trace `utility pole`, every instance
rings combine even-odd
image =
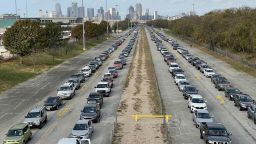
[[[82,19],[83,25],[83,51],[85,51],[86,50],[85,45],[85,30],[84,17],[84,11],[83,12],[83,21]],[[84,6],[83,0],[82,1],[82,9],[84,10]]]

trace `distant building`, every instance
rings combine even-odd
[[[130,6],[129,9],[129,15],[128,13],[127,18],[133,20],[131,19],[135,19],[134,18],[135,11],[133,6]]]
[[[15,18],[19,19],[21,17],[19,15],[13,14],[2,14],[1,16],[0,14],[0,19],[17,19]]]
[[[142,4],[141,3],[137,3],[135,6],[136,15],[136,19],[139,20],[141,18],[142,14]]]
[[[100,9],[98,9],[97,14],[98,19],[100,19],[104,20],[104,11],[103,7],[100,7]]]
[[[87,16],[89,19],[93,19],[94,17],[94,8],[87,8]]]
[[[110,8],[110,14],[111,18],[109,18],[113,20],[117,19],[117,12],[115,8]]]
[[[60,3],[56,3],[55,8],[56,13],[56,17],[62,17],[62,12]]]
[[[47,17],[52,18],[58,17],[57,16],[57,12],[56,11],[53,11],[49,12]]]
[[[71,15],[72,7],[68,7],[67,10],[67,17],[71,17]]]
[[[85,16],[85,8],[83,7],[79,7],[78,10],[78,17],[80,18],[84,18]]]
[[[72,3],[71,11],[70,16],[71,17],[78,17],[78,7],[77,3]]]
[[[159,19],[159,16],[157,11],[154,11],[153,18],[153,20],[155,20]]]

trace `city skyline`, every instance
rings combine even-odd
[[[126,15],[128,13],[128,9],[130,5],[134,5],[137,3],[142,3],[143,7],[142,13],[144,14],[146,9],[150,9],[150,15],[153,15],[153,11],[158,11],[159,15],[167,16],[171,16],[178,15],[182,13],[192,11],[194,3],[194,8],[196,13],[200,15],[204,14],[213,10],[242,7],[245,6],[256,7],[256,4],[254,0],[223,0],[158,0],[157,3],[153,0],[119,0],[121,1],[113,0],[108,0],[108,9],[116,6],[114,5],[119,5],[119,12],[123,19]],[[54,11],[56,2],[61,4],[62,14],[66,15],[66,11],[68,6],[73,2],[77,2],[79,7],[81,6],[81,0],[46,0],[42,1],[38,0],[28,0],[28,17],[36,17],[40,9],[43,11]],[[15,13],[15,6],[14,1],[1,1],[0,4],[3,7],[0,7],[0,14],[9,13]],[[101,0],[91,1],[87,0],[89,1],[85,1],[85,9],[90,8],[98,9],[101,5],[105,9],[105,0]],[[22,0],[17,0],[18,14],[22,17],[26,17],[26,3]]]

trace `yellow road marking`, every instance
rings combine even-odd
[[[68,106],[65,107],[61,109],[57,112],[57,116],[58,118],[62,118],[66,113],[71,112],[71,108]]]
[[[200,75],[196,74],[198,75],[195,75],[195,78],[198,80],[200,80],[201,76],[200,78]]]
[[[146,115],[138,114],[134,114],[136,115],[131,115],[131,117],[135,119],[136,123],[139,119],[144,118],[164,118],[165,120],[165,122],[169,122],[169,118],[170,120],[172,116],[170,115],[156,115],[144,114]]]
[[[221,103],[219,104],[224,105],[225,101],[224,100],[221,96],[217,95],[219,96],[216,96],[216,99]]]

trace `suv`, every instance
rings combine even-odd
[[[75,87],[74,83],[65,83],[59,87],[58,91],[57,96],[61,97],[63,99],[72,99],[72,98],[75,94]]]
[[[93,127],[91,120],[87,120],[83,119],[82,120],[78,120],[72,130],[71,135],[71,136],[75,138],[90,139],[92,136],[94,130]]]
[[[29,124],[24,123],[21,123],[17,124],[11,127],[8,131],[5,138],[4,139],[3,143],[6,144],[24,144],[28,142],[31,138],[32,137],[32,133],[28,125]]]
[[[232,87],[229,87],[225,88],[225,97],[229,98],[229,100],[233,100],[233,96],[236,94],[240,94],[241,93],[239,89]]]
[[[97,92],[103,94],[104,96],[108,96],[109,97],[111,92],[111,88],[109,86],[109,82],[99,82],[95,88],[95,92]]]
[[[36,107],[34,108],[29,112],[28,113],[25,117],[25,119],[24,123],[26,123],[31,127],[36,126],[34,127],[42,128],[43,124],[45,124],[47,121],[47,115],[46,110],[44,106],[39,106],[41,107]]]
[[[115,61],[114,64],[114,68],[115,66],[116,70],[120,70],[123,69],[123,65],[121,61]]]
[[[92,73],[92,71],[90,67],[88,66],[84,66],[81,70],[81,71],[86,77],[90,77]]]
[[[185,86],[182,92],[183,92],[184,99],[189,99],[187,98],[191,95],[197,95],[198,93],[198,89],[197,91],[196,87],[189,85],[190,86]]]
[[[101,113],[100,106],[97,104],[87,104],[83,109],[81,112],[80,119],[88,119],[93,121],[94,122],[99,122],[101,117]]]
[[[249,119],[251,118],[256,125],[256,103],[251,103],[253,104],[249,104],[251,105],[249,106],[247,111],[247,115]]]
[[[249,95],[245,94],[237,94],[235,95],[234,96],[234,105],[240,108],[238,109],[241,111],[245,109],[246,111],[249,105],[253,103],[253,100]]]
[[[202,124],[208,123],[212,123],[213,121],[213,117],[211,116],[210,115],[208,111],[209,110],[199,109],[195,111],[193,115],[193,121],[198,129]]]
[[[61,98],[57,96],[53,97],[52,98],[51,96],[47,98],[44,102],[44,106],[46,109],[47,110],[54,110],[52,109],[58,110],[59,108],[63,103],[62,99]]]
[[[190,112],[192,113],[197,110],[201,109],[205,109],[206,111],[207,107],[206,103],[202,97],[203,96],[197,95],[190,95],[188,99],[188,108],[190,108]]]
[[[98,103],[100,105],[100,109],[102,107],[103,103],[103,98],[102,94],[94,92],[91,92],[88,97],[87,100],[87,104],[89,100],[90,101],[95,100],[97,104]]]
[[[231,140],[229,136],[232,134],[230,132],[229,134],[223,124],[217,123],[207,123],[203,125],[202,125],[200,129],[200,138],[206,140],[204,141],[208,144],[231,144]]]
[[[215,81],[215,88],[216,88],[220,91],[224,91],[226,87],[227,87],[231,86],[229,81],[227,79],[223,78],[220,77],[219,79]]]

